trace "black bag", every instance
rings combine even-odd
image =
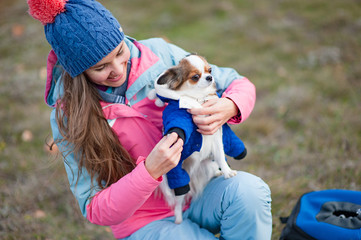
[[[361,192],[357,191],[334,189],[336,190],[326,190],[309,192],[301,196],[291,214],[288,218],[281,218],[282,223],[287,223],[282,232],[280,238],[280,240],[334,240],[361,240]]]

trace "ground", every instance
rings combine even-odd
[[[361,85],[361,2],[357,0],[314,0],[294,1],[290,0],[196,1],[185,0],[148,2],[139,0],[101,1],[118,18],[126,34],[138,39],[153,37],[162,37],[191,52],[196,52],[206,57],[208,61],[217,65],[233,67],[253,82],[257,89],[257,101],[254,111],[245,122],[233,128],[246,144],[249,155],[242,161],[228,160],[233,168],[250,172],[263,178],[269,185],[272,191],[273,239],[278,239],[283,226],[278,217],[288,216],[301,193],[317,190],[337,188],[355,190],[361,190],[361,123],[360,119]],[[0,5],[0,198],[0,239],[111,239],[112,235],[107,227],[94,226],[85,221],[69,189],[61,158],[49,152],[46,144],[51,138],[49,119],[50,108],[45,105],[43,96],[46,73],[46,56],[50,49],[44,37],[43,26],[28,15],[26,2],[22,0],[1,0]]]

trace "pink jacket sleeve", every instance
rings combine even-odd
[[[222,97],[226,97],[232,100],[237,106],[240,112],[238,115],[230,119],[227,123],[234,124],[241,123],[247,119],[251,113],[254,107],[256,99],[256,89],[253,83],[248,80],[249,79],[245,78],[234,80],[227,88],[222,95]]]
[[[86,207],[87,213],[87,219],[94,224],[103,225],[113,225],[118,224],[130,217],[135,211],[141,207],[160,183],[162,178],[155,180],[146,170],[143,157],[136,162],[140,162],[133,171],[128,174],[107,188],[97,193]]]

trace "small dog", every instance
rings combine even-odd
[[[175,217],[175,222],[178,223],[182,222],[182,209],[187,198],[191,196],[196,197],[201,193],[211,178],[223,174],[226,179],[236,175],[237,171],[231,169],[226,161],[222,137],[222,127],[217,132],[212,135],[202,135],[202,144],[200,150],[192,152],[191,155],[180,162],[180,167],[188,173],[190,181],[190,192],[178,194],[171,190],[170,185],[170,177],[167,173],[168,178],[165,177],[160,187],[160,189],[169,205],[174,207]],[[164,101],[164,99],[170,99],[179,101],[179,109],[200,108],[203,103],[210,99],[218,98],[216,91],[216,86],[214,78],[211,74],[212,69],[208,63],[203,57],[193,54],[182,59],[178,65],[167,70],[159,76],[155,83],[155,90],[157,95]],[[184,138],[184,131],[180,132],[176,131],[180,137]],[[155,102],[158,106],[162,106],[159,100]],[[164,122],[164,115],[166,111],[163,112],[163,124]],[[173,114],[174,110],[168,113]],[[171,132],[164,131],[167,134]],[[190,118],[192,116],[188,113]]]

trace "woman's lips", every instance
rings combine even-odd
[[[113,82],[118,82],[122,77],[122,75],[120,75],[114,78],[108,78],[108,81]]]

